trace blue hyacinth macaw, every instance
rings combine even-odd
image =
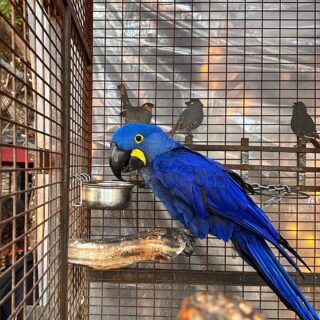
[[[289,309],[295,311],[302,320],[319,320],[318,315],[273,253],[268,244],[274,245],[287,260],[301,273],[297,265],[288,252],[292,254],[307,267],[303,260],[275,228],[264,211],[256,205],[248,195],[249,186],[234,172],[226,168],[217,162],[187,148],[175,141],[166,133],[157,126],[138,123],[129,123],[116,131],[112,138],[111,147],[110,165],[115,175],[121,179],[121,173],[128,172],[139,169],[146,184],[163,203],[172,217],[180,221],[196,237],[203,239],[209,234],[213,235],[226,242],[230,240],[239,254],[249,265],[253,267]]]

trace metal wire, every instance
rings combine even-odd
[[[125,211],[94,211],[90,213],[72,205],[80,199],[78,175],[84,174],[101,179],[113,179],[108,162],[110,136],[123,121],[119,115],[122,105],[116,88],[119,83],[126,84],[132,105],[154,102],[153,119],[167,131],[175,123],[187,100],[196,96],[205,104],[205,122],[194,134],[193,149],[216,159],[242,174],[250,182],[273,191],[281,184],[281,201],[267,208],[268,215],[284,237],[295,247],[313,270],[300,285],[309,300],[320,310],[318,274],[320,270],[319,204],[319,154],[309,146],[295,148],[296,138],[290,131],[291,104],[302,99],[317,122],[319,114],[318,82],[319,54],[317,38],[319,30],[319,4],[316,0],[264,1],[149,1],[97,0],[91,1],[10,0],[0,15],[0,104],[1,151],[0,156],[0,255],[2,259],[0,285],[7,284],[7,291],[1,291],[0,309],[9,311],[9,316],[1,314],[0,319],[53,319],[61,317],[68,319],[174,319],[184,297],[199,290],[217,290],[241,295],[267,314],[269,319],[295,319],[294,315],[281,304],[276,297],[240,258],[234,255],[232,248],[212,237],[197,243],[194,255],[190,257],[180,256],[168,264],[139,264],[122,271],[106,272],[85,271],[81,266],[67,266],[67,236],[100,238],[127,234],[149,228],[178,226],[176,221],[171,220],[162,204],[146,189],[135,189],[132,206]],[[254,195],[255,201],[262,205],[265,200],[264,195]],[[68,11],[70,32],[62,24]],[[177,134],[176,139],[184,142],[184,134]],[[310,199],[300,199],[301,191]]]
[[[70,215],[70,233],[80,237],[88,234],[86,215],[82,208],[71,209],[72,200],[78,196],[74,180],[70,190],[63,191],[63,160],[62,147],[66,136],[62,136],[63,118],[67,113],[64,108],[69,108],[63,98],[64,93],[70,91],[71,99],[70,125],[71,147],[71,156],[68,151],[64,156],[72,161],[72,174],[89,171],[90,115],[88,111],[90,104],[90,75],[88,67],[88,42],[91,26],[86,27],[91,20],[90,11],[86,16],[86,21],[82,20],[82,30],[74,9],[69,19],[72,32],[65,43],[63,35],[66,32],[63,21],[67,3],[32,0],[28,1],[2,1],[0,9],[0,86],[1,96],[0,124],[1,132],[0,172],[1,183],[0,188],[0,253],[1,261],[0,284],[0,320],[15,319],[48,319],[61,318],[76,319],[81,303],[77,298],[84,295],[85,285],[82,268],[69,269],[69,285],[65,284],[61,295],[61,280],[66,272],[62,260],[68,238],[60,235],[66,235],[69,227],[63,221],[62,205],[69,197]],[[66,301],[61,298],[65,292],[71,301],[67,306],[70,317],[64,317],[61,312]],[[71,84],[62,85],[62,76],[66,71],[71,64]],[[63,65],[65,48],[72,47],[70,61]],[[90,1],[86,1],[86,8],[90,9]],[[87,35],[86,41],[82,35],[84,31]],[[82,13],[87,12],[79,5]]]
[[[205,121],[194,134],[194,143],[191,147],[225,164],[248,178],[248,182],[263,185],[287,185],[295,192],[307,194],[311,199],[300,199],[300,195],[291,194],[293,199],[285,198],[265,209],[273,223],[306,260],[315,273],[319,272],[319,235],[317,231],[319,212],[316,206],[319,155],[308,145],[308,150],[295,148],[297,141],[290,128],[293,101],[303,100],[308,106],[308,110],[315,120],[319,112],[316,73],[318,69],[318,44],[315,39],[318,29],[319,4],[315,1],[190,1],[186,2],[158,1],[95,1],[93,9],[93,73],[92,178],[113,179],[108,163],[110,136],[124,120],[119,115],[122,107],[117,87],[121,82],[126,85],[131,103],[135,106],[151,101],[155,106],[153,113],[154,122],[169,131],[190,98],[199,98],[205,104]],[[107,273],[90,271],[89,318],[96,319],[146,318],[150,319],[175,318],[181,301],[191,291],[206,290],[212,288],[226,292],[234,292],[253,302],[254,306],[264,311],[270,319],[295,319],[294,314],[286,309],[263,283],[254,283],[249,272],[253,271],[239,257],[235,258],[231,247],[211,237],[206,241],[198,241],[193,257],[179,257],[167,264],[139,264],[123,272]],[[147,189],[136,189],[132,206],[124,211],[91,211],[91,238],[109,237],[140,231],[146,228],[178,226],[169,217],[164,207]],[[301,288],[319,311],[318,285],[315,275],[310,274],[310,285]],[[192,271],[202,273],[209,279],[217,272],[231,272],[216,286],[202,285]],[[231,284],[229,275],[236,271],[249,276]],[[266,201],[264,195],[254,195],[255,201],[261,205]],[[241,144],[241,138],[249,138],[247,147]],[[184,133],[174,137],[184,143]],[[287,264],[281,257],[281,262],[288,268]]]
[[[81,201],[81,182],[78,177],[86,178],[90,177],[90,147],[91,143],[90,128],[91,121],[90,108],[91,104],[90,93],[90,74],[89,61],[83,44],[83,40],[80,36],[79,32],[73,27],[71,31],[71,88],[70,92],[71,96],[70,131],[70,174],[71,178],[69,183],[70,187],[69,196],[69,236],[75,238],[89,237],[89,230],[90,222],[88,218],[88,212],[81,206],[74,206],[74,203]],[[68,298],[67,302],[68,310],[68,319],[83,319],[84,300],[88,300],[87,284],[85,280],[84,268],[77,266],[71,266],[68,271]],[[91,29],[88,24],[91,20],[87,10],[90,5],[90,1],[85,1],[77,5],[86,18],[81,18],[83,31],[87,32]],[[82,17],[79,11],[77,17]]]
[[[41,5],[35,1],[13,2],[7,1],[5,10],[1,13],[1,55],[0,59],[1,87],[1,160],[0,164],[1,178],[1,198],[0,221],[1,237],[0,254],[5,263],[0,275],[1,293],[0,299],[1,319],[31,318],[44,319],[59,316],[58,293],[57,286],[59,282],[60,229],[61,167],[61,117],[62,111],[61,88],[61,50],[62,40],[61,9],[57,6]],[[4,176],[10,176],[9,180],[3,180]]]

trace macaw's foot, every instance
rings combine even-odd
[[[118,84],[118,90],[122,96],[123,94],[124,96],[126,89],[124,84],[120,84],[119,86]]]
[[[190,256],[192,255],[194,251],[194,247],[196,239],[188,230],[184,229],[178,229],[179,233],[181,236],[181,237],[185,243],[185,248],[183,251],[184,254],[189,257]]]
[[[193,136],[190,132],[189,134],[185,136],[185,144],[190,145],[193,143]]]

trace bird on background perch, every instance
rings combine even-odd
[[[176,131],[179,131],[186,130],[188,134],[188,136],[192,137],[192,135],[191,131],[199,127],[201,124],[203,120],[204,115],[203,110],[203,105],[201,101],[197,98],[193,98],[189,100],[191,101],[186,102],[187,107],[181,114],[177,122],[169,133],[172,137]]]
[[[128,97],[127,91],[124,84],[120,84],[119,86],[118,84],[118,89],[121,95],[121,98],[124,110],[119,115],[125,118],[126,118],[127,122],[137,122],[149,124],[151,122],[152,114],[152,108],[155,106],[151,103],[145,103],[140,107],[133,107]]]
[[[311,116],[307,113],[307,109],[304,103],[300,101],[297,102],[292,105],[293,109],[293,115],[291,121],[291,127],[293,131],[298,137],[298,146],[304,145],[308,142],[311,142],[315,148],[320,148],[320,143],[316,140],[320,138],[317,132],[315,124]]]
[[[302,320],[319,320],[318,315],[273,253],[268,243],[274,245],[292,266],[302,275],[301,271],[289,253],[310,269],[298,254],[275,228],[264,211],[254,203],[247,193],[249,188],[239,175],[215,161],[185,147],[173,140],[170,136],[157,126],[138,123],[129,123],[118,129],[112,137],[111,146],[110,165],[115,176],[122,180],[122,173],[130,172],[139,169],[145,183],[163,203],[172,217],[178,220],[196,237],[203,239],[209,234],[213,235],[226,242],[231,241],[239,255],[251,266],[255,269],[289,309],[295,311]]]

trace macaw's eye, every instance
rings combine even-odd
[[[143,140],[144,139],[143,135],[139,134],[137,134],[134,139],[135,139],[136,143],[140,144]]]

